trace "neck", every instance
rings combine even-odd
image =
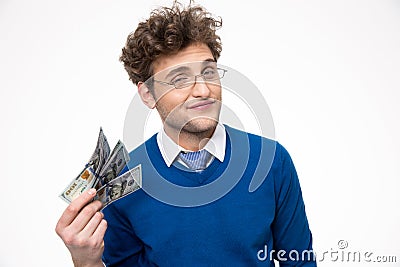
[[[169,128],[170,127],[165,127],[164,129],[167,135],[177,144],[187,150],[194,151],[201,150],[199,149],[205,148],[204,147],[213,134],[215,130],[215,127],[205,131],[201,132],[193,132],[185,131],[183,128],[179,133],[177,130]]]

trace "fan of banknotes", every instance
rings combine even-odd
[[[65,189],[60,196],[62,199],[69,203],[85,191],[96,187],[97,193],[94,199],[99,200],[103,203],[103,208],[112,202],[125,196],[141,188],[142,183],[141,170],[141,164],[120,175],[119,174],[126,166],[130,159],[124,144],[119,140],[110,154],[110,147],[101,127],[100,130],[96,148],[88,162],[80,173]]]

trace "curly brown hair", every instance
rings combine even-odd
[[[194,43],[204,43],[209,47],[215,60],[219,58],[222,49],[220,37],[214,32],[222,26],[222,18],[215,18],[201,6],[193,6],[190,4],[186,9],[179,3],[175,1],[172,7],[161,7],[152,11],[149,18],[145,21],[139,23],[136,30],[128,35],[125,46],[122,50],[122,54],[120,59],[129,75],[129,79],[135,84],[141,81],[144,82],[153,75],[152,64],[156,59],[162,55],[169,55],[177,53],[180,50]]]

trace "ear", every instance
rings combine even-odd
[[[154,98],[153,95],[150,91],[146,84],[142,82],[138,82],[137,87],[138,85],[138,92],[140,96],[142,101],[145,105],[151,109],[155,108],[156,102]]]

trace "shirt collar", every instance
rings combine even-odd
[[[165,132],[163,128],[157,135],[157,143],[162,156],[167,166],[170,167],[175,160],[181,151],[189,152],[185,149],[176,144]],[[223,124],[218,123],[214,132],[212,136],[205,146],[204,149],[210,153],[216,158],[220,161],[223,162],[225,156],[226,140],[226,133],[225,128]]]

